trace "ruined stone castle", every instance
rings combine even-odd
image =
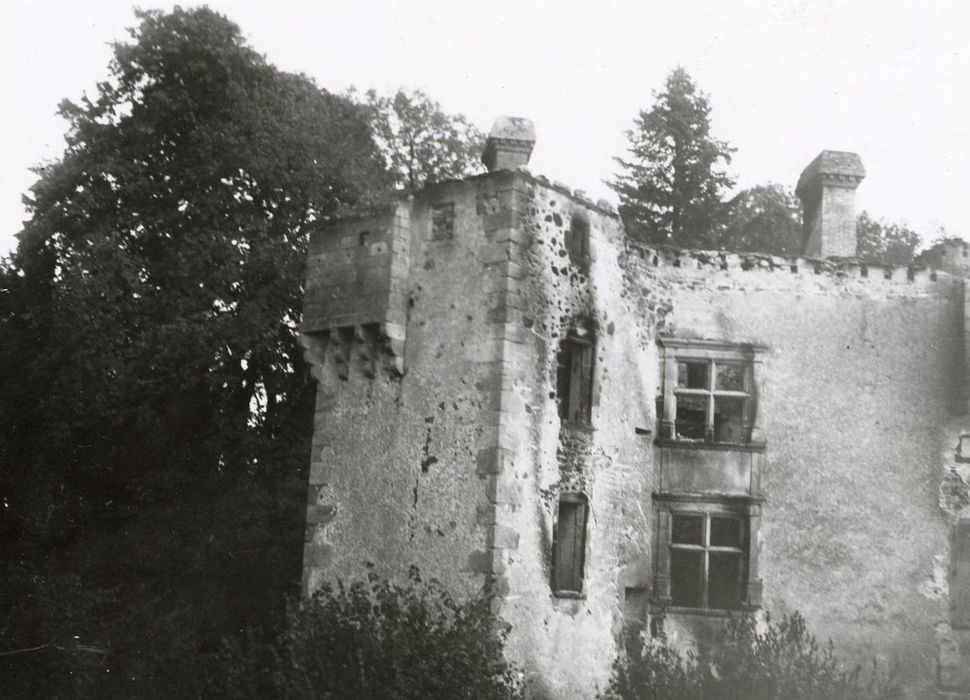
[[[525,668],[535,697],[589,698],[605,687],[626,633],[663,634],[677,643],[694,644],[738,610],[800,611],[817,637],[833,639],[846,658],[894,669],[909,698],[964,697],[970,676],[970,418],[968,408],[967,248],[955,243],[936,251],[937,266],[886,267],[856,259],[854,192],[866,173],[856,154],[824,151],[802,172],[796,191],[804,204],[805,246],[803,258],[642,246],[627,241],[615,211],[525,169],[536,137],[528,120],[500,117],[487,143],[484,175],[429,186],[377,217],[336,223],[312,237],[302,331],[318,387],[309,487],[303,585],[310,592],[326,579],[360,577],[367,561],[389,577],[402,577],[412,564],[460,594],[475,594],[487,583],[497,595],[496,613],[511,625],[509,655]]]

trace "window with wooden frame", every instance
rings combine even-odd
[[[559,416],[564,422],[587,426],[591,425],[593,369],[595,346],[594,340],[589,333],[579,330],[568,334],[561,343],[557,360],[557,386],[556,391],[559,404]]]
[[[554,531],[552,588],[555,594],[564,597],[580,595],[583,591],[583,586],[586,540],[586,529],[588,510],[588,501],[582,494],[562,494],[560,498]]]
[[[757,577],[758,557],[751,547],[760,523],[760,504],[755,500],[738,499],[734,502],[670,496],[670,500],[661,504],[658,532],[661,546],[658,551],[656,591],[657,601],[664,605],[693,610],[726,611],[760,606],[761,584]]]
[[[679,513],[671,513],[670,565],[671,605],[684,607],[719,609],[740,609],[746,578],[745,571],[747,544],[747,521],[734,514]]]
[[[658,399],[658,414],[661,439],[735,445],[752,444],[757,414],[756,366],[758,353],[763,349],[750,345],[734,345],[704,341],[662,339],[663,353],[662,394]]]

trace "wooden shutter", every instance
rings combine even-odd
[[[571,420],[570,409],[570,385],[571,379],[570,352],[571,344],[565,340],[561,342],[557,362],[557,385],[556,390],[559,403],[559,417],[566,420]]]
[[[569,369],[570,373],[569,386],[569,400],[568,420],[576,422],[584,422],[582,397],[583,367],[583,354],[584,346],[571,340],[568,344]]]
[[[579,420],[586,423],[591,423],[592,388],[593,376],[593,347],[590,345],[580,346],[580,382],[578,386],[579,400]]]
[[[594,347],[588,340],[572,338],[564,339],[560,345],[557,369],[557,395],[559,399],[559,414],[565,421],[590,424],[591,418]]]
[[[583,570],[585,547],[586,505],[584,498],[574,499],[560,500],[556,533],[556,545],[554,553],[554,588],[558,591],[582,592]]]
[[[970,628],[970,519],[960,519],[954,527],[951,554],[951,579],[950,583],[951,623],[953,627]]]

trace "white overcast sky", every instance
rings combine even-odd
[[[486,132],[497,114],[527,116],[535,122],[538,139],[530,169],[593,196],[615,199],[602,182],[615,172],[611,156],[623,154],[626,130],[673,67],[682,64],[712,100],[713,134],[738,148],[732,167],[741,187],[772,181],[792,186],[804,166],[823,148],[858,151],[869,174],[858,190],[858,208],[893,221],[905,220],[929,239],[944,225],[949,233],[970,238],[970,211],[964,191],[970,186],[970,6],[966,0],[853,2],[838,0],[574,1],[355,0],[351,2],[214,0],[208,4],[236,21],[252,46],[280,68],[309,74],[321,86],[338,93],[351,85],[389,93],[400,86],[423,88],[450,112],[462,112]],[[61,98],[77,99],[107,75],[111,41],[122,39],[135,21],[131,3],[112,0],[0,0],[0,67],[4,105],[0,113],[0,255],[12,248],[25,215],[19,199],[34,179],[28,168],[61,153],[65,123],[54,114]],[[141,6],[171,8],[168,2]]]

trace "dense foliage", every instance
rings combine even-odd
[[[4,503],[0,600],[0,696],[179,697],[193,694],[193,659],[229,631],[282,614],[284,595],[298,592],[313,393],[296,339],[308,232],[316,223],[342,211],[369,206],[390,186],[363,107],[319,89],[307,78],[278,71],[246,45],[236,25],[208,9],[176,10],[170,13],[141,12],[130,42],[116,45],[109,75],[92,97],[60,107],[69,125],[64,157],[39,170],[19,248],[0,273],[0,490]]]
[[[792,192],[781,185],[771,183],[745,189],[733,197],[727,204],[726,222],[718,237],[718,247],[725,250],[743,252],[759,252],[782,256],[797,256],[803,252],[803,229],[800,203]]]
[[[904,224],[873,220],[864,210],[857,218],[857,256],[864,260],[893,265],[904,265],[912,262],[922,242],[921,236]]]
[[[461,114],[450,115],[444,112],[438,103],[420,90],[409,93],[402,89],[390,97],[379,96],[373,91],[367,92],[367,104],[371,111],[371,122],[377,143],[384,157],[397,189],[412,192],[434,182],[465,177],[484,170],[481,160],[485,136]]]
[[[446,115],[422,93],[360,103],[319,89],[308,77],[281,72],[250,48],[235,25],[210,9],[140,12],[129,41],[116,44],[107,77],[90,97],[60,105],[68,126],[63,157],[41,168],[27,201],[29,216],[16,253],[0,267],[0,490],[4,509],[0,527],[0,697],[200,697],[205,663],[226,636],[250,627],[270,628],[284,619],[286,598],[297,595],[300,578],[314,390],[297,341],[309,231],[334,215],[370,210],[396,189],[467,172],[481,136],[461,118]]]
[[[485,596],[458,603],[435,582],[423,582],[413,568],[406,584],[393,584],[371,573],[366,582],[324,587],[291,611],[284,632],[264,639],[253,633],[244,640],[231,640],[221,652],[209,690],[224,697],[298,700],[371,698],[376,699],[513,700],[521,695],[521,674],[502,656],[507,628],[498,627]]]
[[[615,158],[622,170],[610,184],[620,198],[619,210],[626,232],[632,239],[650,243],[667,243],[683,247],[704,248],[716,247],[717,235],[726,214],[722,199],[724,191],[733,186],[733,180],[724,169],[730,162],[734,148],[710,135],[710,105],[707,96],[699,90],[685,70],[678,67],[667,78],[664,90],[654,94],[655,102],[651,108],[640,112],[633,129],[627,132],[629,143],[627,158]]]
[[[664,640],[635,641],[626,657],[617,660],[610,687],[602,697],[606,700],[821,700],[877,700],[895,697],[893,684],[873,668],[871,674],[864,674],[861,666],[845,671],[831,643],[822,646],[808,631],[804,619],[796,612],[775,623],[769,616],[761,630],[753,617],[734,618],[726,625],[724,638],[717,643],[683,657]]]

